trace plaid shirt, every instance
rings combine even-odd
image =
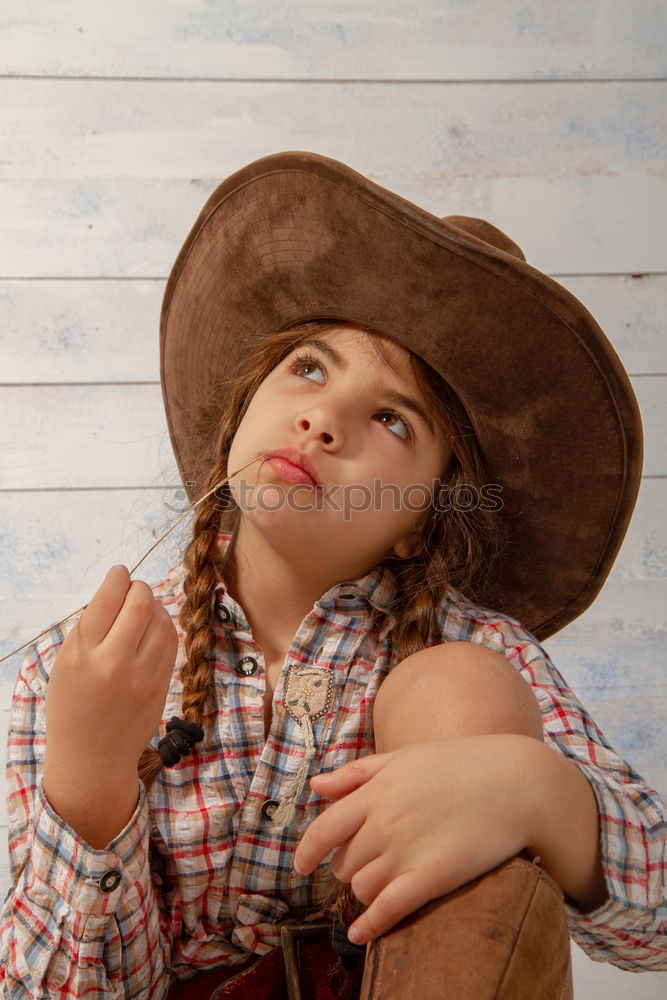
[[[310,772],[329,770],[374,751],[371,706],[382,679],[399,660],[392,646],[394,577],[383,563],[361,578],[332,586],[315,604],[295,635],[274,698],[269,738],[264,737],[264,662],[243,610],[219,582],[213,598],[216,626],[215,664],[217,707],[205,720],[206,741],[173,768],[163,770],[148,793],[140,782],[137,810],[125,829],[101,851],[90,848],[52,809],[43,793],[41,777],[45,746],[44,710],[49,671],[71,623],[53,628],[27,650],[15,688],[8,742],[10,845],[13,882],[0,922],[0,997],[164,997],[172,978],[186,978],[194,971],[247,960],[249,953],[262,954],[280,945],[280,922],[318,910],[331,881],[324,863],[310,876],[299,876],[291,869],[294,850],[305,830],[326,804],[305,785],[291,826],[275,829],[264,803],[284,797],[304,755],[303,728],[289,711],[296,699],[286,697],[291,670],[305,668],[326,681],[318,716],[313,722],[316,751]],[[545,739],[583,769],[596,795],[601,821],[603,860],[609,900],[586,915],[566,903],[571,936],[593,958],[630,970],[667,970],[667,909],[665,904],[666,814],[657,793],[614,751],[533,636],[514,619],[472,605],[451,589],[438,607],[441,641],[468,640],[501,651],[531,685],[541,707]],[[179,562],[153,591],[177,623],[184,571]],[[163,722],[181,711],[182,634]]]

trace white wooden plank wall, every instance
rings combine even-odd
[[[614,746],[663,796],[667,795],[667,527],[666,399],[667,210],[665,100],[667,6],[660,0],[418,0],[410,5],[389,0],[305,0],[275,3],[258,0],[117,0],[111,5],[75,0],[27,0],[0,5],[0,463],[0,656],[87,601],[112,563],[133,563],[184,506],[162,409],[158,369],[158,318],[164,279],[204,199],[223,177],[259,156],[286,149],[309,149],[337,158],[436,214],[479,214],[507,231],[523,247],[530,262],[550,273],[582,299],[605,328],[633,381],[647,432],[645,474],[634,520],[610,578],[591,610],[544,645]],[[574,947],[576,996],[607,1000],[664,996],[664,976],[634,975],[592,961]],[[137,575],[156,583],[177,552],[178,538],[166,542]],[[0,702],[5,726],[19,655],[0,665]],[[3,856],[0,893],[10,884]]]

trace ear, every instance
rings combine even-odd
[[[399,539],[393,546],[393,552],[398,558],[405,559],[417,555],[420,550],[419,542],[420,536],[419,532],[412,532]]]

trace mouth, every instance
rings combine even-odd
[[[277,449],[264,455],[269,463],[281,476],[289,481],[302,483],[317,487],[321,486],[317,471],[309,458],[291,447],[284,449]]]

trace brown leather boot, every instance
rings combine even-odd
[[[360,1000],[508,1000],[573,1000],[570,946],[561,886],[536,863],[520,854],[451,893],[424,906],[368,945]]]

